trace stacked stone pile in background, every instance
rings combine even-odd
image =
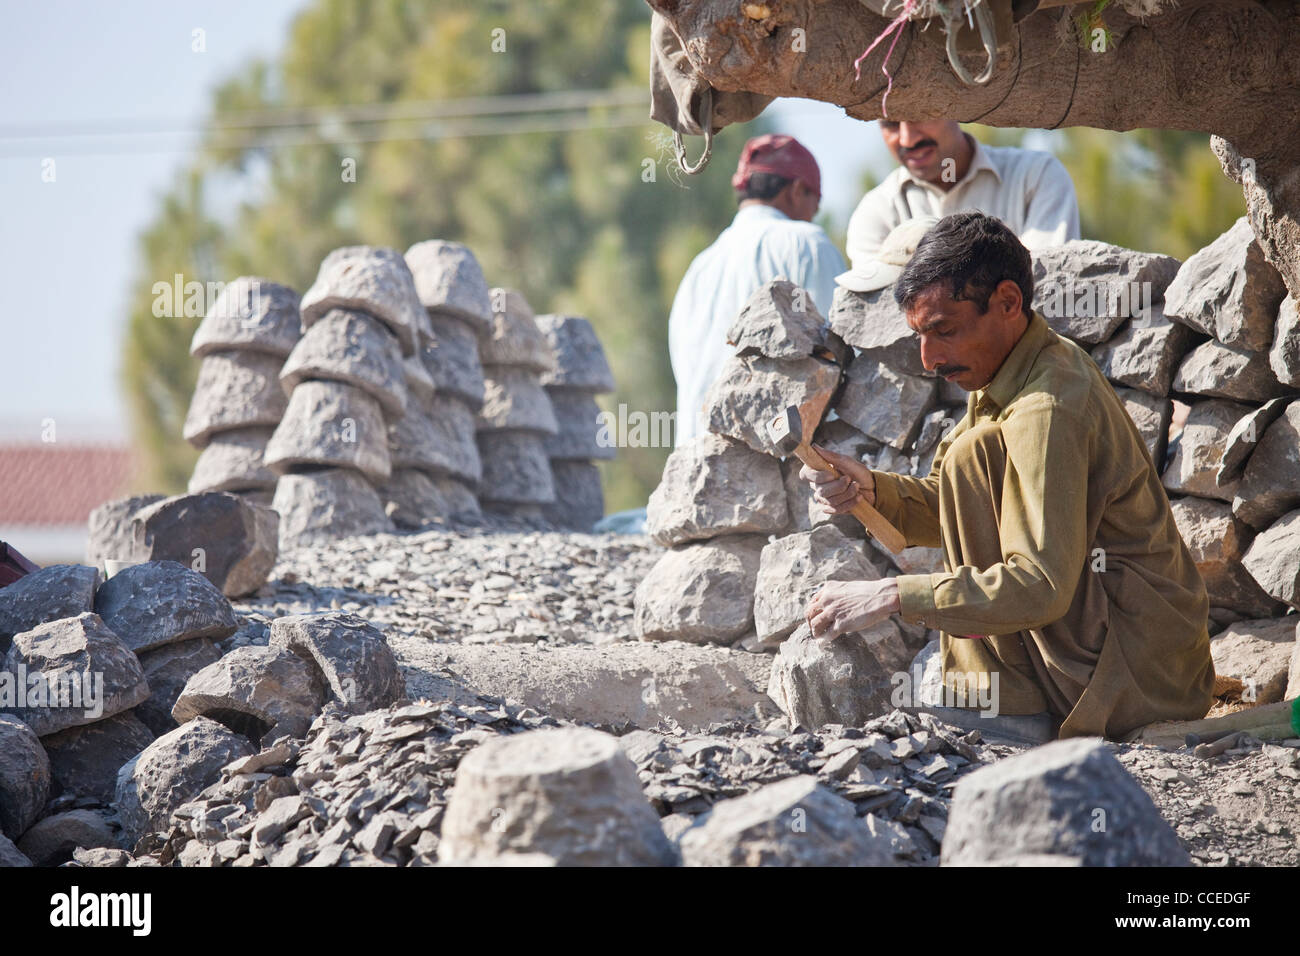
[[[604,516],[604,500],[597,460],[612,460],[616,455],[615,436],[601,428],[595,395],[614,391],[614,376],[591,322],[579,316],[550,314],[536,319],[551,356],[551,367],[542,373],[541,381],[552,405],[559,431],[545,439],[556,495],[554,503],[543,508],[545,516],[557,527],[586,532]]]

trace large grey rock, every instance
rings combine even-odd
[[[782,645],[773,661],[768,687],[768,695],[792,723],[813,730],[833,722],[855,727],[890,710],[892,689],[891,674],[872,651],[871,644],[891,638],[898,627],[891,618],[864,632],[847,633],[830,642],[814,638],[808,625],[802,623]]]
[[[590,392],[560,387],[546,388],[557,425],[557,433],[544,438],[547,455],[553,460],[612,460],[617,456],[614,442],[602,437],[605,431],[600,420],[601,410]]]
[[[474,410],[456,399],[437,395],[428,410],[428,430],[419,444],[407,443],[408,448],[398,458],[406,466],[424,468],[435,475],[457,479],[470,485],[476,485],[483,475],[483,465],[476,434]],[[418,448],[423,459],[408,459],[409,446]],[[395,447],[401,447],[399,433]]]
[[[1285,513],[1300,506],[1300,402],[1292,404],[1260,434],[1257,447],[1247,462],[1233,501],[1233,514],[1257,530],[1266,528]]]
[[[481,431],[477,436],[479,454],[484,465],[477,495],[482,503],[513,505],[544,505],[555,501],[554,480],[542,436],[532,432],[512,431]]]
[[[813,775],[802,775],[766,785],[750,793],[718,803],[681,836],[680,845],[684,864],[690,866],[888,866],[895,858],[887,839],[872,834],[857,816],[853,803],[825,788]]]
[[[476,423],[478,432],[505,429],[536,432],[540,434],[555,435],[559,429],[547,391],[540,385],[536,372],[525,368],[485,364],[485,398]]]
[[[1095,737],[1052,742],[981,769],[963,778],[956,789],[942,846],[941,864],[951,866],[995,865],[1024,856],[1064,857],[1084,866],[1190,866],[1189,855],[1140,784],[1125,771],[1104,742]]]
[[[450,514],[448,504],[428,473],[412,468],[399,468],[394,470],[387,481],[376,489],[384,505],[385,512],[396,527],[411,529],[419,528],[434,518]]]
[[[152,743],[156,735],[136,716],[135,711],[127,711],[102,720],[61,731],[43,738],[42,743],[48,756],[53,780],[62,791],[108,804],[113,802],[118,770]]]
[[[132,844],[147,833],[166,829],[171,813],[219,779],[221,768],[238,758],[250,756],[255,752],[245,737],[212,720],[200,717],[157,739],[119,770],[114,802],[126,837]]]
[[[374,487],[358,472],[345,468],[315,470],[282,476],[277,485],[272,507],[279,516],[279,547],[286,549],[308,546],[339,537],[392,531],[392,524],[385,511],[384,503]]]
[[[1134,389],[1116,388],[1116,393],[1129,416],[1137,427],[1142,439],[1158,469],[1164,462],[1173,407],[1170,400]]]
[[[484,365],[521,368],[539,374],[554,371],[555,361],[550,345],[538,326],[532,310],[521,293],[514,289],[494,288],[488,292],[492,308],[491,332],[480,343],[480,358]]]
[[[197,448],[204,448],[215,434],[234,429],[276,426],[285,414],[287,400],[277,378],[283,361],[277,356],[253,352],[228,351],[208,353],[201,361],[194,392],[182,430],[183,437]]]
[[[1166,315],[1226,344],[1254,351],[1267,350],[1272,342],[1274,321],[1286,290],[1280,274],[1266,259],[1247,217],[1243,216],[1226,232],[1209,245],[1191,256],[1182,266],[1165,294]]]
[[[919,340],[907,324],[904,314],[893,298],[893,285],[874,292],[860,294],[837,286],[829,317],[830,328],[846,343],[860,350],[862,360],[879,362],[901,374],[920,376],[928,374],[921,362]]]
[[[1243,564],[1251,575],[1270,596],[1300,611],[1300,509],[1285,515],[1255,538],[1243,558]]]
[[[1183,360],[1171,385],[1174,391],[1259,403],[1295,391],[1277,381],[1269,365],[1267,353],[1245,351],[1210,340],[1193,349]]]
[[[86,564],[101,568],[105,559],[131,560],[133,545],[132,521],[135,513],[165,498],[159,493],[126,497],[110,501],[98,507],[91,512],[88,519],[88,536],[86,550]]]
[[[546,339],[555,362],[555,370],[542,374],[541,383],[545,386],[562,386],[582,389],[592,392],[609,392],[615,389],[614,377],[594,328],[587,319],[574,315],[547,314],[535,317],[537,325]]]
[[[1221,487],[1242,477],[1247,462],[1258,446],[1260,439],[1268,428],[1281,416],[1293,399],[1281,397],[1268,402],[1239,419],[1230,432],[1226,442],[1222,464],[1215,479]]]
[[[11,868],[30,867],[34,864],[17,849],[16,845],[7,837],[0,833],[0,868]]]
[[[406,357],[402,360],[403,380],[409,401],[427,407],[437,392],[436,384],[423,359],[422,353]]]
[[[693,542],[669,550],[640,582],[635,593],[633,630],[644,641],[679,640],[691,643],[732,643],[751,630],[753,623],[753,595],[761,551],[767,541],[761,534],[725,535],[705,542]]]
[[[1292,616],[1278,618],[1234,622],[1210,640],[1211,650],[1216,675],[1238,679],[1247,686],[1242,698],[1261,705],[1281,701],[1287,686],[1288,672],[1296,641],[1296,619]]]
[[[158,502],[136,513],[132,523],[133,557],[139,561],[173,560],[192,568],[205,576],[229,598],[255,593],[266,581],[278,555],[277,539],[279,519],[276,512],[231,493],[208,492],[200,494],[175,496]]]
[[[434,340],[422,348],[421,357],[434,382],[436,394],[459,399],[475,411],[481,406],[484,396],[484,381],[479,346],[479,337],[473,328],[460,319],[436,312],[429,317],[434,331]]]
[[[107,626],[136,654],[171,643],[201,638],[220,640],[234,633],[237,627],[234,610],[229,601],[207,578],[173,560],[148,562],[124,568],[100,587],[95,597],[95,610]]]
[[[292,651],[314,666],[323,677],[333,697],[352,713],[363,713],[398,702],[406,696],[405,683],[394,655],[381,632],[365,620],[349,613],[331,612],[322,614],[301,614],[277,618],[271,625],[270,647]]]
[[[206,637],[193,640],[170,644],[138,654],[150,691],[150,697],[131,711],[155,736],[161,736],[178,726],[171,713],[177,698],[192,675],[221,657],[221,651]]]
[[[367,246],[353,246],[335,249],[322,260],[315,283],[303,294],[301,302],[302,326],[305,333],[332,309],[347,309],[365,312],[384,323],[396,335],[405,356],[414,353],[417,334],[428,326],[411,270],[402,256],[393,249]]]
[[[1236,422],[1251,410],[1248,406],[1221,400],[1205,400],[1191,405],[1176,451],[1162,475],[1163,486],[1170,492],[1216,498],[1230,503],[1236,489],[1235,481],[1224,487],[1218,485],[1217,478],[1228,436]]]
[[[491,304],[488,286],[479,263],[470,250],[463,244],[441,240],[427,240],[412,245],[405,254],[406,261],[414,277],[420,303],[432,314],[450,315],[470,324],[482,335],[489,335],[491,327]]]
[[[667,547],[726,534],[749,533],[781,533],[789,526],[790,518],[779,460],[755,451],[740,441],[706,432],[675,448],[667,460],[660,483],[651,494],[647,505],[646,528],[653,539]]]
[[[378,401],[387,418],[399,416],[407,405],[407,395],[401,347],[397,339],[384,324],[366,313],[347,309],[332,309],[319,317],[306,332],[285,361],[280,374],[280,382],[286,393],[292,393],[299,384],[308,380],[336,381],[357,387]]]
[[[840,365],[818,358],[807,358],[793,361],[769,359],[763,356],[732,356],[725,361],[705,400],[709,431],[742,441],[755,451],[770,454],[774,451],[766,424],[790,405],[801,405],[810,398],[834,389],[840,380]]]
[[[18,848],[34,865],[43,867],[58,866],[72,859],[73,851],[80,848],[116,847],[116,830],[110,823],[105,812],[86,809],[74,809],[49,816],[34,824],[18,842]]]
[[[277,477],[264,463],[264,451],[275,429],[269,425],[226,431],[213,435],[196,462],[194,471],[188,483],[188,491],[192,494],[214,491],[242,491],[273,488]]]
[[[775,359],[795,360],[812,355],[818,350],[828,348],[828,329],[826,321],[818,311],[809,292],[782,276],[769,281],[754,292],[733,320],[726,334],[726,341],[734,347],[737,355],[761,355]],[[836,343],[839,352],[844,350]]]
[[[1228,608],[1251,617],[1268,617],[1280,610],[1280,605],[1261,589],[1241,563],[1254,532],[1232,517],[1230,506],[1218,501],[1192,497],[1176,498],[1171,503],[1171,509],[1179,531],[1204,581],[1212,606]]]
[[[189,679],[173,707],[172,716],[180,725],[199,716],[216,720],[256,741],[272,742],[282,734],[303,737],[324,701],[324,687],[313,667],[292,651],[280,648],[251,645],[235,648],[220,659],[197,672]]]
[[[1163,397],[1169,392],[1175,372],[1197,339],[1196,333],[1185,325],[1169,321],[1163,314],[1163,307],[1158,304],[1152,307],[1152,317],[1149,322],[1137,321],[1128,323],[1111,339],[1092,348],[1091,355],[1104,375],[1113,382]]]
[[[1034,306],[1057,332],[1077,341],[1094,344],[1108,340],[1125,318],[1136,318],[1141,322],[1151,321],[1154,303],[1159,302],[1179,268],[1178,261],[1168,256],[1131,250],[1093,240],[1071,240],[1059,246],[1036,251],[1034,255]]]
[[[475,490],[457,478],[434,475],[433,482],[436,490],[440,493],[447,504],[449,515],[460,520],[475,520],[482,514]]]
[[[551,459],[551,467],[556,498],[553,503],[543,506],[543,513],[547,520],[558,527],[585,533],[590,532],[595,524],[604,517],[605,505],[600,473],[598,466],[583,461]]]
[[[379,404],[368,392],[340,382],[308,380],[301,383],[294,390],[283,418],[268,444],[264,454],[265,464],[277,474],[282,475],[303,465],[355,468],[376,483],[387,478],[391,470],[387,424]]]
[[[11,715],[0,713],[0,835],[14,841],[34,823],[44,809],[50,787],[51,777],[49,759],[36,734],[28,724]]]
[[[849,369],[845,385],[834,406],[839,417],[867,435],[900,450],[907,449],[918,433],[923,420],[937,399],[937,379],[901,373],[864,355],[855,358]]]
[[[3,669],[16,676],[15,686],[26,676],[26,699],[5,708],[27,723],[41,737],[66,729],[97,721],[129,709],[149,697],[149,690],[138,660],[125,643],[104,624],[97,614],[89,612],[49,622],[17,635],[5,657]]]
[[[460,762],[442,826],[439,858],[451,862],[515,852],[541,852],[555,859],[559,865],[674,865],[678,858],[659,825],[658,817],[643,794],[635,766],[619,747],[617,738],[593,729],[576,727],[537,730],[486,741]]]
[[[298,295],[292,288],[258,277],[242,276],[225,285],[195,333],[190,346],[191,356],[202,357],[217,351],[238,350],[264,352],[282,359],[290,354],[301,333]]]
[[[806,617],[807,607],[812,597],[826,582],[877,580],[880,576],[878,569],[863,555],[863,539],[852,540],[833,525],[822,525],[810,531],[795,533],[771,542],[762,551],[755,587],[754,622],[758,640],[764,642],[777,641],[789,635]]]
[[[1270,368],[1281,383],[1294,387],[1300,387],[1300,312],[1294,299],[1288,296],[1284,298],[1279,308],[1274,333],[1274,338],[1269,355]]]
[[[85,613],[93,609],[94,595],[100,577],[97,568],[83,565],[52,565],[30,573],[0,589],[0,651],[6,650],[15,634],[30,630],[40,624]]]

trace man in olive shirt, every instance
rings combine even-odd
[[[969,391],[967,413],[943,440],[926,479],[872,471],[852,458],[821,450],[844,474],[836,480],[806,467],[801,473],[825,508],[847,513],[859,498],[873,504],[915,545],[943,547],[946,571],[861,582],[832,582],[822,587],[807,610],[814,635],[825,639],[868,627],[892,614],[940,630],[943,673],[977,675],[996,688],[999,714],[1043,716],[1060,737],[1099,735],[1118,739],[1155,720],[1203,718],[1211,702],[1214,672],[1209,649],[1207,591],[1178,532],[1150,452],[1117,397],[1086,352],[1055,334],[1032,308],[1032,266],[1029,252],[1001,221],[976,212],[943,218],[924,236],[894,290],[919,343],[924,367]]]

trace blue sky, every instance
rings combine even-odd
[[[195,127],[205,114],[211,89],[251,58],[275,54],[302,0],[118,0],[110,4],[79,0],[44,0],[8,7],[0,47],[0,274],[5,294],[0,373],[6,399],[0,411],[0,438],[39,440],[43,420],[54,418],[60,438],[125,439],[129,429],[118,380],[128,289],[135,265],[137,236],[153,217],[158,201],[194,145],[186,137],[97,139],[92,151],[78,151],[75,140],[13,137],[53,126],[81,128],[106,120],[175,119],[181,127]],[[823,166],[825,207],[842,228],[858,197],[858,185],[868,164],[880,174],[892,166],[874,126],[847,119],[839,108],[809,101],[781,101],[768,108],[780,129],[802,139]],[[194,52],[194,30],[203,30],[204,52]]]

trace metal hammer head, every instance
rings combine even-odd
[[[785,410],[768,422],[767,428],[769,436],[779,454],[784,457],[790,456],[803,441],[802,419],[797,405],[789,405]]]

